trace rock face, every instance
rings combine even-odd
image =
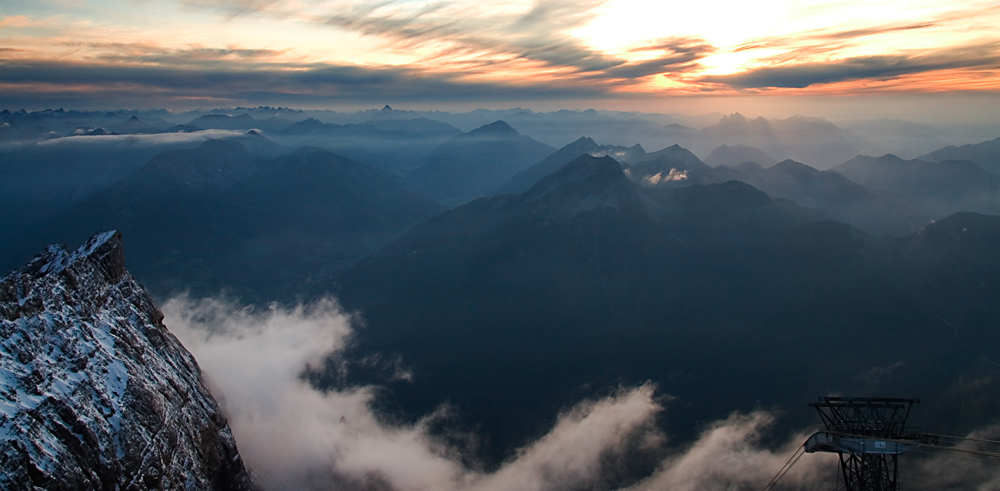
[[[74,253],[53,245],[25,266],[0,278],[0,488],[9,490],[34,489],[210,489],[241,490],[254,488],[224,416],[203,382],[196,360],[162,324],[163,316],[143,289],[125,269],[122,236],[114,231],[96,235]]]

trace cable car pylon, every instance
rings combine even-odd
[[[827,430],[813,434],[793,455],[765,487],[764,491],[770,491],[778,482],[805,453],[825,452],[838,454],[846,491],[899,491],[898,470],[898,459],[899,455],[918,448],[957,452],[992,458],[1000,459],[1000,453],[939,444],[940,439],[963,440],[1000,446],[1000,442],[996,441],[919,433],[905,425],[913,404],[919,403],[918,399],[858,397],[851,398],[835,397],[820,397],[818,402],[808,404],[817,410]]]

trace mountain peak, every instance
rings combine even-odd
[[[380,110],[383,112],[391,112],[394,110],[387,104]]]
[[[743,122],[747,121],[747,118],[739,112],[735,112],[730,115],[722,117],[719,123],[734,123]]]
[[[810,169],[817,170],[806,164],[796,161],[792,159],[786,159],[774,165],[773,168],[776,170],[784,170],[803,169],[807,168]]]
[[[619,163],[614,159],[608,156],[596,157],[584,154],[564,166],[557,171],[543,178],[527,191],[526,196],[531,197],[539,197],[548,193],[554,189],[578,182],[589,181],[597,183],[608,183],[618,181],[628,183]]]
[[[585,178],[598,176],[607,177],[624,176],[620,164],[614,159],[607,156],[597,157],[593,157],[589,155],[582,155],[559,170],[556,174],[571,174],[580,179]]]
[[[70,253],[61,246],[55,245],[49,246],[44,253],[37,256],[22,270],[28,273],[34,278],[38,279],[46,275],[52,275],[61,273],[75,264],[89,259],[98,265],[100,270],[109,282],[113,282],[120,278],[125,272],[125,260],[122,234],[114,229],[93,236],[74,252]]]
[[[698,157],[688,150],[677,144],[668,147],[652,153],[647,154],[640,159],[638,163],[657,162],[663,162],[683,166],[686,168],[701,167],[705,165]]]
[[[195,359],[163,325],[163,316],[147,293],[125,270],[122,235],[114,230],[95,235],[72,254],[59,245],[50,246],[23,267],[0,278],[0,329],[6,342],[0,346],[0,391],[6,396],[3,421],[5,458],[0,460],[0,489],[94,489],[95,483],[102,489],[157,488],[186,483],[189,488],[247,490],[253,487],[223,413],[203,383]]]
[[[512,137],[520,135],[517,131],[502,120],[499,120],[480,127],[469,132],[467,135],[479,136],[502,137]]]

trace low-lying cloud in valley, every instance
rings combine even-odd
[[[292,308],[273,306],[263,309],[243,307],[227,300],[175,297],[163,305],[166,325],[197,358],[209,385],[226,410],[242,456],[266,489],[391,489],[405,491],[477,491],[575,489],[603,489],[612,485],[607,479],[629,457],[666,455],[651,475],[627,488],[633,490],[711,490],[761,489],[809,434],[799,432],[775,449],[761,443],[775,417],[764,411],[734,415],[708,426],[697,440],[684,448],[668,448],[669,437],[658,430],[654,422],[667,405],[651,384],[621,389],[609,397],[583,401],[564,411],[548,433],[523,448],[492,473],[468,462],[476,460],[453,445],[445,444],[430,428],[448,415],[445,407],[411,425],[389,424],[370,409],[379,388],[367,386],[321,392],[300,376],[309,367],[319,367],[327,357],[339,355],[350,342],[356,318],[341,311],[336,301],[329,299]],[[839,470],[832,454],[805,455],[781,481],[786,489],[827,490]],[[947,485],[969,485],[968,489],[994,489],[1000,472],[980,464],[970,464],[969,472]],[[916,475],[929,475],[950,461],[939,456],[910,467]]]

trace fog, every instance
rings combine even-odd
[[[827,119],[782,114],[765,119],[738,105],[721,113],[696,116],[598,111],[479,110],[461,114],[384,109],[353,114],[310,111],[270,120],[265,131],[217,130],[176,133],[52,137],[28,123],[71,124],[43,115],[11,115],[24,119],[0,143],[0,233],[6,233],[4,255],[34,253],[26,244],[56,242],[60,233],[115,228],[127,232],[131,271],[161,299],[184,288],[203,296],[226,288],[238,299],[174,297],[164,305],[167,325],[197,357],[213,392],[225,407],[243,456],[266,489],[533,490],[562,489],[760,489],[814,429],[801,413],[779,417],[774,409],[833,389],[852,367],[864,367],[850,395],[909,389],[940,406],[964,407],[949,423],[963,432],[996,421],[988,389],[974,397],[950,397],[935,384],[986,379],[996,374],[965,363],[969,353],[987,352],[994,344],[996,218],[1000,209],[999,140],[980,141],[969,135],[998,135],[991,120],[965,129],[825,112]],[[588,256],[590,235],[557,234],[536,243],[535,217],[547,216],[544,207],[488,209],[482,203],[517,203],[497,194],[522,193],[582,155],[613,155],[644,197],[685,186],[725,213],[699,215],[695,200],[676,205],[677,221],[711,246],[718,236],[719,251],[706,254],[655,207],[610,212],[622,237],[670,236],[695,254],[645,288],[607,288],[646,277],[630,264],[650,264],[665,251],[614,245]],[[245,185],[209,193],[186,181],[127,179],[165,150],[190,148],[210,138],[237,141],[263,163],[240,175]],[[905,343],[883,375],[864,358],[887,353],[874,343],[856,343],[837,372],[801,371],[781,382],[783,367],[815,339],[850,340],[854,330],[826,338],[827,325],[878,326]],[[996,489],[997,469],[947,456],[915,454],[904,459],[909,489]],[[770,291],[757,320],[721,311],[720,330],[689,351],[703,366],[645,348],[698,329],[698,313],[725,307]],[[830,455],[806,455],[783,480],[790,489],[827,489],[838,468]],[[764,219],[745,228],[770,238],[762,245],[728,240],[749,192]],[[246,303],[321,298],[334,290],[350,308],[367,308],[372,335],[354,344],[365,321],[330,298],[292,307],[245,307]],[[567,179],[557,208],[574,210],[617,180],[592,180],[592,190]],[[587,317],[613,316],[614,336],[573,339],[562,333],[603,333],[606,325],[580,318],[580,299],[606,299],[617,311],[596,306]],[[194,154],[184,165],[225,183],[225,168],[212,153]],[[743,324],[794,331],[800,344],[766,344]],[[746,339],[736,354],[774,353],[758,374],[727,350]],[[316,389],[305,375],[381,384]],[[755,272],[755,246],[779,259],[774,275]],[[823,258],[851,258],[862,248],[876,259],[835,270]],[[650,307],[674,287],[689,298],[662,309]],[[520,300],[542,277],[554,278],[537,302]],[[337,155],[304,149],[314,160],[278,157],[302,146],[322,146]],[[819,286],[816,294],[788,297],[790,280]],[[953,326],[955,347],[929,328],[946,319]],[[928,312],[897,319],[910,305],[892,294],[930,306]],[[941,356],[932,375],[921,367],[922,348]],[[543,230],[583,230],[557,215]],[[386,364],[395,377],[366,377],[363,370]],[[470,324],[499,330],[464,330],[475,315],[504,321]],[[802,276],[785,252],[804,248]],[[467,223],[503,223],[502,232],[482,231]],[[572,365],[589,369],[585,376],[554,371]],[[561,394],[550,402],[512,394]],[[856,227],[833,230],[825,218]],[[454,205],[445,220],[426,219]],[[997,427],[975,433],[996,440]],[[976,140],[968,149],[940,146]],[[636,357],[631,365],[605,353]],[[518,428],[493,413],[527,423]],[[461,398],[463,406],[434,404]],[[474,293],[457,295],[453,283]],[[267,122],[244,117],[247,126]]]
[[[725,490],[763,487],[807,436],[805,432],[796,434],[778,448],[768,448],[760,442],[775,417],[764,411],[734,415],[710,425],[695,442],[682,448],[669,447],[669,438],[654,425],[656,417],[669,417],[670,400],[649,384],[622,388],[605,398],[581,401],[561,413],[547,434],[525,446],[493,472],[484,472],[464,449],[445,444],[430,429],[431,423],[448,417],[449,408],[442,408],[411,425],[391,424],[369,409],[379,390],[371,386],[320,392],[303,380],[300,373],[329,356],[337,357],[350,342],[357,319],[340,311],[334,299],[292,308],[271,307],[262,309],[240,307],[226,300],[174,297],[163,306],[166,325],[197,358],[211,389],[226,410],[242,456],[267,490],[383,487],[401,490],[515,490],[584,489],[601,487],[609,474],[629,456],[666,455],[653,474],[627,489]],[[829,455],[807,455],[781,482],[803,489],[826,489],[836,469]]]

